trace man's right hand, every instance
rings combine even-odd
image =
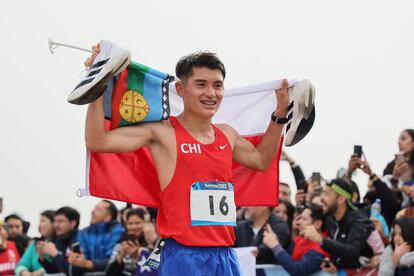
[[[98,42],[96,45],[92,46],[92,51],[93,51],[92,55],[88,58],[87,59],[84,63],[84,64],[86,68],[90,68],[92,65],[96,57],[100,52],[100,46]]]

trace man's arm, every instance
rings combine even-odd
[[[283,128],[283,125],[271,121],[260,142],[255,146],[243,138],[233,129],[229,127],[231,135],[235,141],[233,151],[233,159],[237,162],[247,167],[257,170],[263,171],[267,169],[275,157],[278,147]],[[289,102],[287,89],[288,87],[288,83],[285,79],[282,84],[282,88],[276,91],[277,105],[274,115],[280,118],[286,117],[287,113],[287,107]]]
[[[155,137],[151,126],[155,123],[148,123],[137,126],[133,126],[115,129],[111,131],[106,131],[104,126],[105,122],[103,104],[103,96],[96,101],[90,104],[89,105],[86,118],[85,139],[87,148],[92,151],[99,152],[126,152],[133,151],[149,144],[153,141],[155,141]]]

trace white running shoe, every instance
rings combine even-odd
[[[122,71],[130,64],[131,56],[129,50],[118,46],[108,41],[102,40],[100,43],[100,52],[96,57],[93,64],[90,68],[87,75],[82,80],[69,95],[67,99],[71,104],[81,105],[89,103],[94,101],[102,95],[109,80]]]
[[[313,125],[315,118],[315,108],[314,104],[315,98],[315,87],[307,80],[305,79],[300,81],[292,87],[288,89],[289,97],[289,102],[287,118],[288,120],[285,130],[285,146],[292,146],[296,144],[304,138],[311,129]]]

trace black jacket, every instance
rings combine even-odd
[[[327,218],[327,225],[328,237],[324,238],[322,242],[321,247],[330,254],[332,262],[337,266],[343,268],[359,268],[361,265],[359,261],[359,256],[364,256],[369,258],[373,256],[372,248],[367,244],[367,240],[372,231],[375,229],[373,223],[367,218],[362,215],[357,211],[347,210],[342,219],[338,222],[331,216]]]
[[[277,264],[276,259],[271,249],[267,248],[263,243],[263,234],[264,228],[260,229],[256,237],[254,237],[254,233],[252,229],[252,222],[249,220],[244,220],[239,222],[235,228],[235,237],[236,235],[235,247],[243,247],[254,246],[258,247],[259,253],[256,259],[256,264]],[[274,232],[277,234],[280,243],[284,249],[287,249],[291,242],[289,229],[287,223],[280,218],[271,213],[267,222],[269,223]]]

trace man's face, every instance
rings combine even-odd
[[[334,215],[338,208],[338,204],[337,199],[338,197],[336,193],[327,185],[323,190],[321,197],[321,199],[323,206],[323,213],[326,215]]]
[[[55,216],[54,219],[53,225],[55,229],[56,235],[59,236],[65,235],[74,229],[73,221],[71,224],[70,220],[67,217],[62,214],[59,214]]]
[[[93,210],[91,215],[91,219],[90,224],[94,224],[98,223],[105,222],[105,220],[109,214],[108,211],[108,203],[102,201],[96,205]]]
[[[206,67],[194,67],[192,70],[192,75],[181,82],[181,89],[177,89],[178,93],[183,99],[185,111],[202,118],[212,118],[218,109],[222,100],[224,92],[224,82],[222,74],[220,70],[213,70]]]
[[[306,227],[314,224],[314,222],[311,216],[311,210],[307,208],[305,208],[303,212],[300,215],[299,222],[298,220],[299,232],[302,236],[303,234],[303,232],[305,228]]]
[[[289,201],[289,202],[291,201],[290,197],[291,193],[290,188],[289,186],[281,185],[279,185],[279,199],[283,199]]]
[[[279,217],[286,222],[288,222],[288,216],[287,209],[285,204],[280,204],[274,208],[273,213],[274,214]]]
[[[268,215],[268,211],[269,207],[260,206],[257,206],[253,207],[247,207],[246,210],[248,214],[250,220],[253,221],[263,217],[264,216]]]
[[[7,220],[8,232],[9,237],[11,237],[13,238],[17,236],[23,234],[23,221],[15,218],[11,218]]]

